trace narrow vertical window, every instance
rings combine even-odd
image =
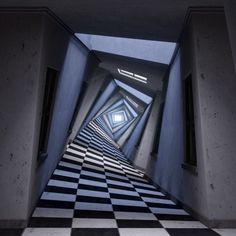
[[[48,142],[52,118],[55,99],[56,93],[58,73],[57,71],[51,68],[47,68],[46,79],[45,87],[44,91],[43,106],[42,111],[41,126],[40,131],[39,148],[38,161],[41,162],[46,158],[48,154],[47,152]]]
[[[194,112],[193,92],[192,85],[192,76],[191,74],[184,80],[185,98],[185,135],[186,133],[185,142],[185,162],[190,165],[195,166],[197,165],[196,152],[195,131]]]

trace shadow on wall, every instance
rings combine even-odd
[[[81,86],[84,76],[88,54],[88,50],[81,46],[78,42],[73,39],[70,39],[64,60],[59,79],[55,103],[51,125],[48,146],[48,156],[46,160],[38,167],[35,182],[35,189],[37,197],[41,194],[49,178],[64,150],[64,148],[68,135],[68,131],[75,107],[80,91]]]
[[[183,173],[181,166],[184,159],[184,139],[183,126],[184,122],[183,111],[182,84],[182,81],[180,65],[180,59],[181,57],[179,52],[172,66],[170,73],[165,105],[163,115],[162,125],[161,129],[159,146],[158,151],[158,155],[157,159],[154,164],[155,165],[150,175],[154,181],[161,186],[166,190],[176,194],[176,195],[181,196],[183,192],[183,187],[182,183]]]

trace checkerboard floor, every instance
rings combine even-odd
[[[63,157],[56,168],[43,193],[33,214],[28,227],[23,231],[22,236],[92,236],[185,236],[211,236],[220,235],[215,231],[207,228],[201,223],[192,218],[188,213],[169,199],[155,187],[146,180],[143,173],[133,167],[114,143],[100,131],[97,125],[92,123],[84,129],[68,147]]]

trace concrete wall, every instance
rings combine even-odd
[[[236,216],[235,191],[236,187],[235,170],[236,164],[235,157],[236,145],[235,147],[236,127],[236,102],[235,95],[236,83],[233,62],[225,19],[222,13],[215,14],[193,14],[192,20],[185,36],[181,47],[182,57],[182,64],[180,61],[180,52],[177,56],[172,66],[170,74],[163,119],[157,163],[155,170],[152,176],[153,180],[173,196],[190,208],[196,212],[198,216],[210,226],[219,227],[236,226]],[[197,175],[188,169],[182,169],[181,165],[184,161],[184,142],[182,104],[182,84],[181,80],[189,74],[192,71],[193,79],[195,123],[197,158]]]
[[[37,119],[37,105],[39,101],[40,79],[40,70],[41,50],[43,42],[42,31],[42,15],[38,14],[20,14],[0,13],[0,41],[1,45],[0,50],[0,56],[1,60],[0,65],[0,139],[1,143],[0,154],[0,187],[1,191],[0,200],[0,226],[20,226],[24,224],[28,216],[28,202],[30,201],[31,171],[33,161],[37,152],[38,137],[39,133]]]
[[[68,129],[73,113],[82,80],[87,57],[88,53],[88,49],[83,46],[71,35],[55,21],[45,13],[18,13],[0,13],[0,26],[1,36],[0,41],[2,46],[0,50],[1,63],[0,64],[1,81],[0,86],[0,121],[0,138],[1,142],[0,157],[0,187],[2,191],[0,198],[0,227],[22,227],[26,226],[28,218],[32,211],[35,204],[57,163],[62,153],[67,136]],[[38,167],[37,159],[42,106],[47,66],[54,68],[60,72],[58,87],[55,104],[50,133],[47,159]]]
[[[154,139],[158,121],[159,113],[159,109],[161,102],[161,94],[162,93],[158,92],[155,97],[147,123],[143,133],[141,141],[135,157],[134,160],[134,165],[138,168],[142,170],[146,170],[151,157],[150,155],[152,151]]]
[[[204,168],[202,168],[202,164],[203,160],[198,157],[198,177],[181,167],[184,162],[184,126],[183,103],[183,99],[182,82],[183,76],[181,68],[181,54],[179,51],[171,67],[165,104],[161,129],[159,146],[157,160],[153,163],[154,167],[149,175],[152,179],[166,191],[186,205],[206,216],[208,211],[207,198],[206,193]],[[189,55],[185,55],[186,62],[191,59]],[[185,43],[189,43],[186,40]]]
[[[213,14],[209,16],[203,15],[193,16],[194,40],[196,59],[195,65],[196,69],[195,78],[197,82],[198,98],[198,118],[200,125],[202,144],[197,148],[200,149],[199,154],[203,156],[206,176],[207,194],[209,206],[209,210],[208,219],[212,220],[212,224],[222,224],[223,226],[232,225],[236,226],[236,205],[235,201],[236,187],[236,180],[235,175],[236,161],[235,157],[236,149],[235,141],[236,133],[236,98],[235,100],[236,83],[234,67],[226,23],[224,14]]]
[[[32,200],[37,200],[40,195],[63,153],[68,135],[68,130],[80,91],[80,89],[82,82],[85,77],[85,70],[89,51],[76,40],[69,33],[50,17],[46,16],[45,15],[43,24],[44,34],[43,55],[41,61],[41,74],[42,78],[45,78],[46,70],[48,66],[49,66],[59,71],[59,78],[55,103],[52,120],[50,134],[48,144],[48,157],[39,167],[35,166],[37,170],[34,186],[34,196]],[[31,209],[34,205],[34,202],[33,202]],[[41,101],[44,99],[41,96]]]

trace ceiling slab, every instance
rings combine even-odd
[[[93,0],[72,0],[68,1],[60,0],[1,0],[0,7],[47,7],[51,10],[69,26],[74,32],[81,33],[122,37],[146,39],[163,41],[176,42],[182,30],[186,13],[189,7],[202,6],[223,6],[228,1],[222,0],[183,0],[179,1],[167,0],[135,0],[137,1],[129,0],[114,0],[116,1],[104,0],[97,1]]]

